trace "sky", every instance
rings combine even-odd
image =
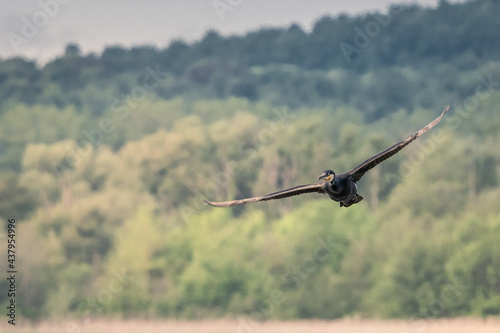
[[[24,56],[42,64],[62,54],[67,43],[77,43],[84,53],[94,52],[99,53],[108,45],[119,45],[127,47],[134,45],[152,45],[162,48],[167,46],[173,39],[181,39],[191,42],[201,39],[207,30],[213,29],[224,35],[242,34],[263,27],[284,27],[296,22],[308,31],[317,19],[326,15],[336,16],[342,12],[353,15],[376,11],[386,13],[391,4],[406,3],[417,3],[427,6],[436,6],[439,0],[405,0],[401,1],[387,0],[238,0],[71,0],[0,0],[0,57]],[[459,2],[464,0],[452,0],[448,2]]]

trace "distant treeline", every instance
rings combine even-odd
[[[127,49],[119,46],[109,46],[100,54],[81,54],[78,44],[68,45],[64,55],[52,61],[41,68],[29,60],[12,58],[0,61],[0,114],[13,102],[53,104],[59,107],[70,105],[90,108],[94,114],[101,114],[109,96],[116,98],[127,93],[147,76],[148,68],[168,74],[168,79],[154,91],[164,99],[186,94],[191,98],[225,98],[233,96],[256,100],[265,100],[274,105],[287,105],[293,108],[301,106],[329,106],[356,103],[373,118],[401,107],[410,109],[418,106],[429,107],[444,103],[433,95],[457,91],[463,99],[469,91],[463,91],[456,73],[475,69],[500,58],[500,45],[498,41],[500,2],[496,0],[479,0],[453,4],[442,0],[437,8],[425,8],[414,5],[393,6],[385,12],[352,17],[344,15],[319,19],[309,33],[296,25],[285,28],[261,29],[242,36],[222,37],[215,31],[208,32],[202,40],[191,44],[176,40],[164,49],[144,46]],[[412,96],[416,90],[420,91],[427,86],[432,86],[425,101]],[[374,82],[378,88],[365,92],[364,84]],[[433,87],[436,81],[445,83],[446,87]],[[412,71],[423,71],[425,75],[417,75]],[[378,102],[380,95],[385,102]]]

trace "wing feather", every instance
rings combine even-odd
[[[398,143],[384,150],[370,158],[366,160],[349,172],[352,177],[352,180],[355,182],[359,181],[366,172],[374,167],[383,161],[394,155],[420,136],[439,123],[443,117],[445,113],[449,110],[449,106],[446,106],[442,113],[438,117],[414,134],[405,139]]]
[[[282,190],[262,196],[260,196],[244,199],[230,201],[220,202],[213,202],[204,200],[205,204],[216,207],[228,207],[240,205],[248,203],[271,200],[276,199],[280,199],[306,193],[324,193],[322,186],[324,182],[313,183],[315,184],[302,185],[296,186],[288,189]]]

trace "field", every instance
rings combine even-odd
[[[317,333],[324,332],[347,333],[485,333],[500,333],[500,319],[453,319],[451,320],[393,321],[353,320],[325,321],[295,321],[255,323],[235,320],[195,321],[99,321],[88,323],[71,322],[61,323],[41,323],[35,326],[18,326],[14,329],[4,323],[0,324],[0,331],[7,333],[13,332],[20,333],[26,333],[30,332],[43,333],[69,332],[80,333],[125,333],[132,332],[155,333],[159,332],[178,333],[227,333],[231,332],[244,333]]]

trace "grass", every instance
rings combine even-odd
[[[160,321],[156,320],[148,321],[123,321],[61,322],[42,322],[35,326],[25,325],[18,325],[14,328],[4,322],[0,324],[0,331],[7,333],[58,333],[130,333],[134,332],[151,333],[163,332],[174,333],[296,333],[321,333],[325,332],[346,333],[496,333],[500,332],[500,319],[491,318],[486,320],[474,319],[424,320],[411,322],[407,321],[352,320],[324,321],[288,321],[259,323],[242,320],[177,321]]]

